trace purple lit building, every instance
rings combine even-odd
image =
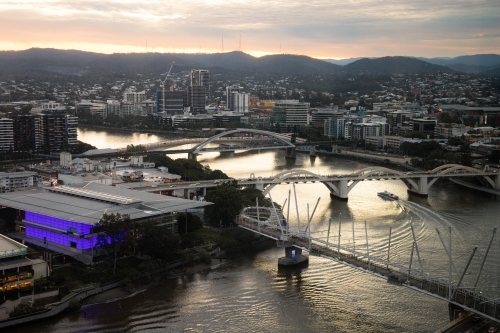
[[[171,221],[172,230],[177,230],[172,214],[189,209],[205,206],[211,203],[183,199],[150,193],[94,183],[90,183],[83,187],[66,186],[50,187],[28,191],[0,194],[0,213],[5,210],[11,213],[0,216],[5,219],[5,215],[14,216],[13,221],[5,220],[15,226],[16,233],[14,237],[36,245],[42,246],[63,254],[72,256],[85,263],[90,263],[94,253],[93,248],[96,243],[97,236],[93,232],[94,225],[98,223],[104,214],[128,214],[135,224],[147,221],[158,222]]]

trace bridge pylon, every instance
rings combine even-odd
[[[285,257],[278,258],[278,266],[294,266],[302,264],[308,263],[309,257],[302,254],[302,249],[288,243],[284,243],[282,244],[278,242],[278,246],[284,247],[285,251]]]

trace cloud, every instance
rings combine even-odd
[[[128,48],[139,48],[147,41],[151,48],[169,50],[202,49],[206,51],[220,51],[222,35],[228,49],[236,49],[241,35],[244,49],[255,54],[278,53],[279,42],[291,53],[338,58],[340,53],[358,56],[393,55],[395,51],[402,48],[419,49],[422,55],[451,56],[459,54],[439,54],[444,49],[429,41],[441,41],[446,44],[446,51],[460,52],[459,44],[466,40],[475,40],[478,48],[485,47],[489,40],[488,50],[500,53],[500,44],[497,39],[500,29],[500,7],[497,0],[442,0],[438,1],[422,0],[407,1],[385,0],[309,0],[279,0],[264,1],[224,0],[151,1],[123,0],[118,1],[68,0],[21,0],[0,3],[1,28],[0,45],[87,45],[108,45],[105,50],[112,50],[112,45],[116,45],[116,52]],[[483,53],[479,48],[476,53]]]

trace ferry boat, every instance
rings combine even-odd
[[[377,195],[383,198],[391,200],[398,200],[399,198],[398,196],[394,194],[387,191],[383,191],[385,192],[378,192]]]

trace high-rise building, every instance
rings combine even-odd
[[[39,113],[40,121],[41,148],[46,150],[53,151],[59,151],[69,149],[77,144],[77,131],[78,119],[77,117],[68,115],[62,111],[52,111],[46,110]]]
[[[250,94],[248,93],[240,93],[234,92],[236,93],[232,93],[232,108],[231,110],[236,112],[240,112],[244,113],[249,112],[249,98]]]
[[[191,70],[190,77],[190,85],[188,89],[188,103],[191,108],[191,112],[194,114],[206,113],[205,107],[206,103],[210,96],[209,70]]]
[[[206,91],[204,86],[190,86],[188,89],[188,93],[190,102],[191,112],[193,114],[201,114],[206,113],[205,107],[206,105],[206,99],[205,95]]]
[[[209,72],[208,70],[204,70],[198,69],[200,70],[191,70],[190,77],[190,86],[201,86],[205,87],[205,95],[208,100],[210,97],[210,79]]]
[[[40,119],[38,116],[30,115],[12,114],[9,116],[13,119],[14,139],[14,151],[38,151],[40,148]]]
[[[0,150],[3,151],[13,150],[14,148],[13,122],[13,120],[8,118],[0,118]]]
[[[184,107],[188,106],[187,97],[187,91],[183,90],[175,91],[165,91],[165,108],[163,108],[163,92],[159,90],[156,93],[156,112],[163,112],[165,109],[165,113],[171,115],[178,114],[182,114],[184,111]]]

